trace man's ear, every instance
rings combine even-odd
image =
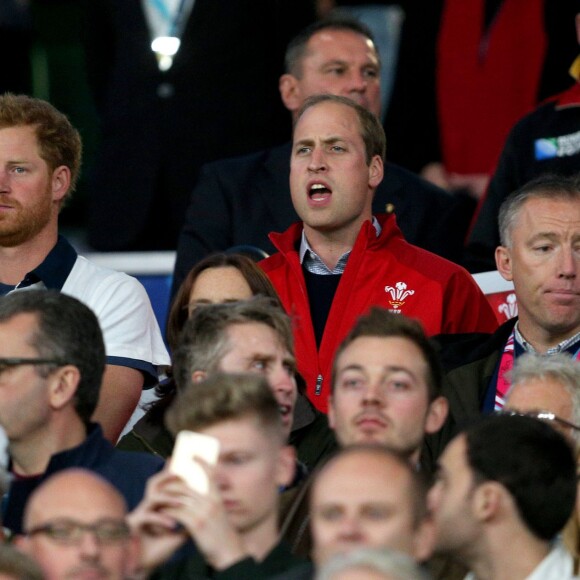
[[[206,379],[207,377],[207,372],[205,371],[200,370],[196,370],[191,374],[192,383],[198,383]]]
[[[65,365],[55,370],[49,377],[49,400],[51,407],[55,410],[60,410],[72,401],[76,394],[81,377],[79,369],[73,365]]]
[[[511,253],[509,248],[504,246],[498,246],[495,251],[495,255],[496,265],[498,271],[503,278],[508,281],[513,281],[512,266]]]
[[[284,445],[279,451],[279,456],[276,477],[276,483],[281,486],[285,486],[290,484],[295,476],[296,468],[296,451],[294,447],[289,445]]]
[[[382,159],[379,155],[375,155],[371,160],[369,166],[369,185],[374,188],[375,188],[380,184],[383,179],[384,173],[384,163]]]
[[[282,75],[279,80],[279,91],[284,105],[289,111],[294,112],[298,110],[302,104],[303,100],[298,80],[294,75],[287,73]]]
[[[427,415],[424,429],[426,434],[432,434],[438,432],[443,425],[448,415],[449,406],[447,398],[442,396],[439,396],[430,403]]]
[[[66,166],[59,166],[52,172],[51,187],[52,197],[53,201],[62,201],[66,195],[70,187],[71,181],[71,175],[70,168]]]
[[[499,511],[501,504],[503,495],[507,493],[503,486],[497,482],[493,481],[487,481],[477,486],[474,492],[472,503],[474,516],[480,521],[487,521],[496,515]]]

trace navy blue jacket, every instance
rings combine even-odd
[[[58,453],[52,456],[45,473],[40,476],[13,480],[8,493],[3,502],[3,525],[16,533],[22,533],[22,522],[25,505],[28,499],[38,486],[54,473],[69,468],[85,468],[98,474],[111,483],[124,497],[129,510],[133,510],[143,497],[148,478],[162,469],[164,462],[161,458],[145,453],[120,451],[113,447],[103,436],[101,427],[97,424],[91,424],[87,438],[78,446]]]

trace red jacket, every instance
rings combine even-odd
[[[307,382],[307,393],[317,408],[326,412],[332,362],[335,350],[353,326],[357,318],[375,304],[420,320],[427,334],[471,332],[493,332],[498,326],[497,319],[486,298],[467,271],[451,262],[406,242],[397,226],[394,215],[378,215],[382,230],[378,238],[370,220],[364,223],[353,248],[334,297],[318,353],[310,313],[308,296],[298,252],[302,228],[302,223],[295,224],[282,234],[270,234],[270,239],[280,252],[259,263],[274,285],[288,313],[293,317],[295,346],[298,369]]]

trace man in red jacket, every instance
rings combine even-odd
[[[320,95],[307,99],[298,114],[294,130],[290,177],[291,200],[302,222],[293,225],[284,234],[272,234],[271,239],[279,252],[260,263],[274,284],[287,311],[296,318],[295,337],[298,368],[307,381],[307,392],[317,407],[326,413],[331,362],[336,348],[360,315],[375,304],[420,320],[427,334],[496,330],[497,321],[488,301],[467,272],[460,267],[406,242],[397,226],[394,215],[372,216],[372,197],[383,176],[386,137],[380,122],[365,109],[347,98],[329,95]]]

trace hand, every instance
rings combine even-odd
[[[190,488],[185,482],[178,478],[179,482],[173,488],[180,498],[179,505],[172,504],[163,508],[164,514],[171,517],[182,525],[192,537],[205,560],[216,570],[222,570],[245,558],[249,555],[240,536],[230,523],[215,478],[215,468],[199,458],[195,458],[207,474],[209,483],[209,489],[207,494],[202,494]]]
[[[141,544],[141,555],[139,565],[139,572],[148,572],[164,562],[185,542],[187,535],[176,519],[166,513],[167,508],[180,506],[179,490],[183,482],[165,469],[150,478],[147,483],[144,499],[140,503],[126,518],[134,534],[139,537]]]

